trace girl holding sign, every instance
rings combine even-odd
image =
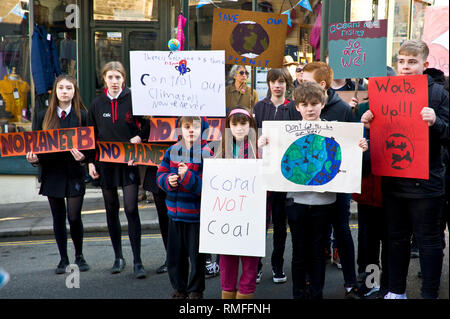
[[[124,208],[128,223],[128,231],[134,259],[134,272],[136,279],[145,278],[146,274],[141,259],[141,226],[138,209],[138,189],[140,182],[138,167],[131,160],[128,164],[99,162],[91,156],[89,160],[89,174],[94,179],[99,179],[102,190],[106,211],[108,228],[115,255],[115,260],[110,273],[115,274],[122,272],[125,266],[125,261],[122,254],[121,235],[121,227],[119,217],[120,202],[117,188],[122,186],[123,194]],[[113,61],[106,64],[101,71],[105,86],[104,92],[95,98],[89,110],[89,125],[94,127],[96,141],[124,142],[140,143],[149,136],[149,123],[144,118],[132,116],[131,90],[125,87],[126,71],[120,62]]]
[[[220,262],[222,294],[222,299],[252,299],[256,288],[256,280],[259,257],[224,255],[220,255]],[[230,111],[226,120],[226,129],[221,153],[217,157],[230,158],[257,158],[256,138],[257,130],[255,120],[247,109],[242,106],[235,106]],[[238,280],[239,266],[239,260],[241,260],[242,266],[242,273],[238,285],[238,289],[236,292],[236,284]]]
[[[56,269],[56,274],[64,274],[69,263],[67,251],[67,235],[65,218],[67,212],[71,236],[75,249],[75,262],[78,266],[80,271],[88,271],[89,267],[82,254],[83,238],[83,226],[81,218],[81,212],[85,190],[84,176],[85,172],[83,165],[86,155],[74,148],[68,152],[61,152],[36,155],[32,152],[27,153],[26,159],[34,166],[39,165],[39,175],[41,183],[39,194],[47,196],[53,217],[53,227],[57,244],[61,259]],[[55,81],[53,88],[53,94],[47,111],[38,113],[35,130],[45,130],[83,126],[87,126],[87,111],[82,101],[75,79],[67,75],[61,75]],[[65,198],[68,203],[66,207]]]

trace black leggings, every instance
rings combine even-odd
[[[49,202],[53,218],[53,227],[56,241],[61,258],[68,261],[67,246],[66,214],[66,207],[65,198],[48,197]],[[77,256],[82,254],[83,235],[83,226],[81,218],[81,212],[84,196],[79,196],[75,197],[67,197],[67,214],[70,227],[70,232],[75,250],[75,255]]]
[[[132,249],[134,259],[134,263],[141,263],[141,226],[138,209],[138,185],[133,184],[122,187],[123,193],[124,209],[128,223],[128,233]],[[103,195],[107,218],[107,223],[109,232],[115,255],[115,258],[123,258],[121,239],[121,226],[119,216],[119,211],[120,205],[117,187],[106,189],[102,188]]]

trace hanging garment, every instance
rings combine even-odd
[[[19,75],[18,80],[10,80],[6,74],[0,82],[0,94],[2,95],[6,110],[11,113],[14,117],[10,122],[19,122],[22,115],[22,109],[26,109],[28,104],[27,97],[30,87],[28,83],[22,80]]]

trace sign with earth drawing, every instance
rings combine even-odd
[[[278,68],[282,67],[287,29],[287,15],[279,14],[265,13],[242,10],[221,9],[215,8],[214,11],[212,37],[212,50],[225,50],[225,63],[229,64],[248,65],[256,67],[273,68]]]
[[[362,157],[362,150],[358,145],[360,140],[363,136],[363,123],[330,122],[318,121],[263,121],[262,135],[269,137],[269,144],[262,148],[263,153],[262,176],[267,190],[274,191],[305,191],[351,193],[360,193],[361,187]]]

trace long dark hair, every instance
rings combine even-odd
[[[248,158],[257,158],[257,127],[256,122],[248,108],[240,105],[237,105],[229,109],[225,124],[225,131],[222,137],[222,142],[221,153],[219,153],[217,157],[224,158],[233,158],[233,147],[236,142],[235,138],[232,136],[230,128],[230,123],[236,124],[237,123],[245,124],[248,122],[250,125],[250,130],[248,136],[245,137],[244,141],[247,145]],[[230,116],[230,115],[235,109],[240,109],[246,112],[240,113],[235,113]],[[250,116],[243,113],[247,112]]]
[[[74,78],[68,75],[63,74],[57,77],[54,83],[51,97],[49,105],[44,118],[42,126],[43,130],[56,129],[60,128],[59,122],[59,118],[57,112],[57,107],[59,106],[59,102],[56,91],[59,81],[66,80],[73,84],[74,88],[74,95],[72,101],[72,106],[71,110],[77,117],[79,121],[79,125],[81,125],[81,110],[87,110],[82,101],[80,93]]]

